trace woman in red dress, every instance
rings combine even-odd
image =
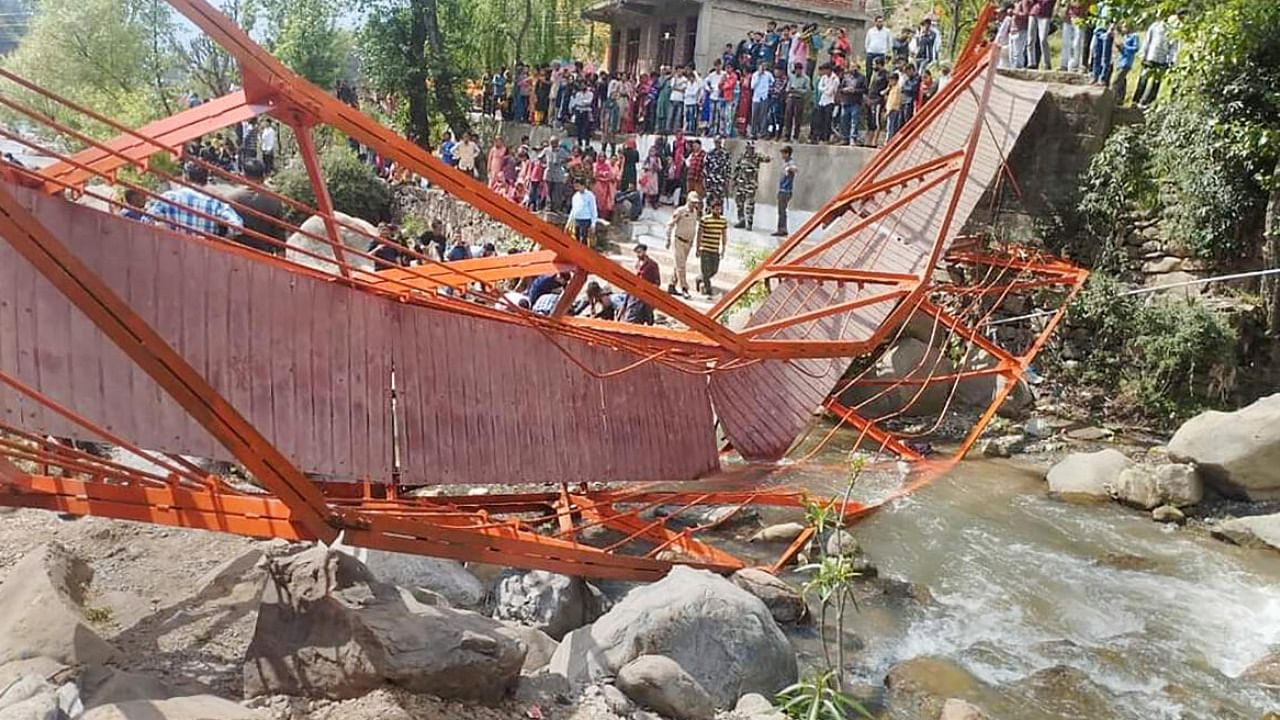
[[[613,168],[603,152],[596,156],[593,165],[593,182],[591,188],[595,196],[599,215],[606,220],[612,217],[615,193],[613,189],[615,180]]]

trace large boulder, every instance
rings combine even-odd
[[[807,604],[802,594],[786,582],[764,570],[755,568],[745,568],[736,572],[730,577],[733,583],[760,599],[769,610],[775,620],[781,624],[795,624],[805,619],[808,614]]]
[[[539,570],[528,571],[508,570],[500,576],[494,589],[494,617],[517,622],[537,628],[558,640],[571,631],[593,622],[603,611],[601,595],[582,579]]]
[[[764,602],[725,579],[710,572],[677,566],[662,580],[634,590],[594,624],[567,634],[552,660],[550,670],[566,676],[576,688],[616,675],[622,667],[643,654],[660,654],[672,659],[709,692],[716,706],[728,709],[744,693],[755,692],[770,696],[796,681],[797,665],[794,652]]]
[[[1225,494],[1257,501],[1280,498],[1280,392],[1233,412],[1208,411],[1193,418],[1182,425],[1169,443],[1169,452],[1174,461],[1195,463],[1208,481]]]
[[[1274,652],[1262,658],[1248,667],[1240,677],[1242,680],[1280,689],[1280,652]]]
[[[1121,473],[1132,465],[1132,461],[1115,449],[1106,449],[1091,453],[1071,453],[1052,467],[1046,475],[1050,492],[1066,499],[1104,500],[1110,498]]]
[[[965,669],[947,659],[937,657],[923,656],[901,662],[890,668],[885,679],[890,706],[894,709],[894,717],[929,718],[939,717],[945,704],[952,698],[970,700],[978,699],[982,691],[981,683]]]
[[[1035,672],[1018,682],[1018,692],[1033,699],[1033,705],[1050,717],[1079,718],[1099,718],[1114,717],[1114,701],[1110,691],[1096,683],[1085,671],[1066,665],[1055,665]]]
[[[273,561],[260,606],[256,630],[246,654],[244,673],[246,695],[283,694],[344,699],[360,696],[385,684],[446,698],[494,700],[504,697],[518,682],[525,654],[524,645],[505,634],[497,622],[471,612],[417,604],[410,595],[376,579],[366,567],[349,555],[320,547]]]
[[[1246,547],[1260,547],[1280,550],[1280,513],[1275,514],[1234,518],[1218,523],[1212,530],[1212,535]]]
[[[428,590],[443,597],[451,606],[470,609],[480,606],[486,595],[485,586],[458,561],[337,544],[334,549],[356,558],[381,582],[412,590]]]
[[[522,643],[526,649],[525,659],[521,669],[524,674],[529,674],[543,668],[548,665],[557,648],[559,643],[542,630],[512,622],[507,621],[502,624],[500,631],[505,635]]]
[[[715,715],[715,704],[706,690],[677,663],[669,658],[659,655],[642,655],[621,668],[617,677],[617,687],[635,702],[676,720],[712,720]]]
[[[1184,507],[1199,503],[1203,498],[1203,485],[1194,466],[1187,464],[1165,464],[1154,468],[1140,465],[1131,465],[1121,472],[1112,489],[1116,499],[1131,505],[1148,510],[1164,505]]]
[[[331,260],[335,259],[334,247],[328,240],[328,234],[323,218],[318,215],[312,215],[300,227],[300,231],[292,233],[287,239],[286,259],[306,267],[332,274],[339,273],[339,266]],[[344,247],[366,254],[370,246],[379,236],[378,228],[364,220],[335,211],[333,215],[338,222],[338,231]],[[372,271],[374,267],[372,259],[344,252],[344,262],[350,267],[357,270]]]
[[[988,720],[988,716],[978,707],[966,701],[956,698],[950,698],[943,705],[937,720]]]
[[[984,374],[961,378],[956,387],[956,394],[962,402],[974,408],[985,409],[1001,394],[1005,392],[1005,388],[1009,381],[1003,374]],[[1026,417],[1035,406],[1035,395],[1025,380],[1019,379],[1007,394],[996,413],[1002,417],[1012,419],[1021,419]],[[998,360],[982,350],[971,352],[963,368],[966,372],[990,370],[998,364]],[[936,383],[936,387],[949,391],[950,383]]]
[[[45,544],[31,551],[10,570],[0,590],[0,665],[37,656],[44,656],[67,665],[107,663],[118,652],[92,629],[83,614],[87,590],[94,574],[89,565],[58,544]]]
[[[841,393],[840,401],[850,407],[858,406],[860,413],[874,415],[901,413],[907,415],[933,415],[942,411],[946,405],[951,387],[944,382],[926,385],[907,383],[895,386],[883,383],[901,380],[922,380],[932,376],[955,373],[954,364],[939,350],[916,338],[904,336],[888,348],[877,360],[866,378],[877,382],[854,384]]]
[[[68,668],[49,658],[39,657],[0,666],[0,717],[4,720],[47,720],[51,718],[77,718],[83,713],[83,704],[77,684],[64,678],[70,674]]]

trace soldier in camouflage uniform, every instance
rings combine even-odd
[[[753,141],[749,140],[745,144],[745,148],[735,167],[733,179],[733,184],[739,219],[735,227],[741,229],[752,229],[754,217],[754,206],[758,185],[759,167],[762,162],[769,162],[770,158],[761,155],[756,152]]]
[[[724,149],[722,137],[717,136],[714,141],[714,149],[707,155],[704,166],[705,207],[717,206],[723,208],[728,189],[729,177],[731,160],[728,151]]]

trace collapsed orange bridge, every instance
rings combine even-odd
[[[946,87],[855,178],[708,313],[682,303],[290,72],[203,0],[169,2],[238,61],[244,89],[136,130],[2,70],[0,105],[42,127],[42,134],[0,131],[0,135],[53,162],[41,168],[7,166],[0,183],[0,504],[277,538],[314,540],[598,577],[654,580],[677,561],[726,573],[744,562],[697,537],[752,504],[797,507],[830,500],[780,484],[773,470],[826,410],[836,419],[817,446],[837,436],[853,452],[909,469],[880,500],[840,508],[851,519],[919,486],[964,456],[1020,381],[1086,277],[1083,271],[1034,249],[962,234],[964,222],[1009,176],[1005,162],[1045,88],[998,74],[986,33],[993,11],[985,10]],[[187,142],[262,114],[291,127],[312,184],[314,207],[280,197],[293,214],[321,221],[284,229],[312,242],[292,245],[246,229],[266,252],[206,235],[121,215],[120,187],[157,199],[143,176],[183,186],[164,159],[203,163],[185,152]],[[376,238],[334,209],[316,160],[315,133],[340,132],[534,241],[542,250],[505,257],[383,270],[342,236]],[[668,315],[673,326],[652,328],[572,317],[567,304],[593,275]],[[943,416],[977,387],[980,407],[956,452],[942,460],[923,457],[910,431],[889,429],[903,416]],[[540,316],[503,304],[497,282],[565,269],[573,277],[554,314]],[[1053,309],[1010,342],[987,330],[1006,300],[1032,292]],[[947,351],[926,353],[894,378],[878,377],[874,360],[905,336]],[[495,485],[545,483],[547,493],[419,496],[422,485]],[[243,483],[201,470],[190,457],[238,463],[255,482]],[[745,322],[727,322],[748,295],[759,298]],[[916,411],[925,395],[944,397],[941,410]],[[115,447],[109,458],[83,449],[85,441]],[[209,173],[241,186],[247,182],[205,163]],[[748,462],[722,469],[726,447]],[[777,562],[779,567],[810,539],[807,532]],[[243,217],[271,220],[251,207],[235,205]]]

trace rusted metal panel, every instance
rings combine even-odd
[[[409,484],[570,482],[608,480],[690,480],[718,467],[712,418],[705,378],[650,362],[615,376],[599,378],[582,370],[569,356],[600,376],[635,363],[641,357],[563,337],[550,338],[534,328],[457,315],[428,308],[407,305],[395,307],[396,325],[393,353],[403,429],[403,481]]]
[[[174,237],[167,231],[115,217],[53,197],[15,189],[40,219],[150,324],[234,406],[305,472],[341,477],[389,478],[392,467],[388,396],[391,316],[369,306],[391,304],[387,300],[278,268],[195,239]],[[0,368],[97,424],[150,449],[231,461],[231,456],[59,293],[5,243],[0,243],[0,265],[5,275],[0,291]],[[80,439],[96,439],[93,435],[9,391],[0,391],[0,412],[16,426],[37,432]],[[355,316],[362,322],[359,347],[351,328]],[[349,358],[360,358],[353,371]]]
[[[847,366],[846,362],[803,361],[791,363],[769,361],[718,374],[710,380],[713,404],[733,445],[747,458],[770,459],[782,456],[806,427]],[[996,180],[1005,158],[1045,92],[1045,85],[996,76],[987,109],[983,111],[977,82],[966,89],[910,144],[865,180],[866,186],[965,147],[980,112],[986,113],[972,166],[963,186],[957,212],[942,245],[948,248],[987,189]],[[925,192],[901,208],[806,261],[812,266],[924,275],[935,242],[944,225],[947,201],[954,190],[955,177]],[[880,292],[874,286],[855,291],[856,286],[782,278],[747,323],[748,328]],[[771,339],[808,340],[864,340],[874,337],[898,302],[894,300],[858,308],[763,334]],[[854,203],[845,213],[775,263],[781,263],[856,225],[863,218],[912,188],[908,186],[896,192]]]

